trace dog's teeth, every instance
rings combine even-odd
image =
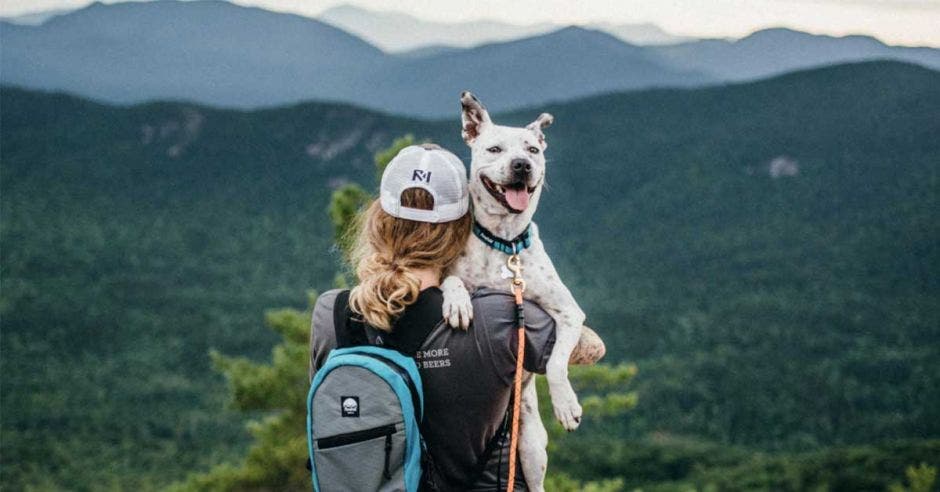
[[[496,187],[498,192],[503,193],[505,193],[505,188],[501,185],[497,185]]]

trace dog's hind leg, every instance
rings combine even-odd
[[[540,492],[544,490],[544,481],[547,468],[547,450],[548,436],[538,410],[538,397],[536,392],[535,375],[530,375],[523,388],[520,414],[519,457],[523,474],[529,491]]]
[[[569,431],[575,430],[580,423],[582,412],[581,406],[568,378],[568,364],[571,356],[581,336],[581,330],[584,319],[583,313],[573,301],[567,303],[555,302],[540,302],[546,312],[553,317],[556,323],[556,340],[546,366],[546,376],[555,416],[565,429]],[[556,290],[568,291],[564,286],[558,286]],[[559,309],[559,305],[567,307]],[[556,294],[556,298],[563,297]]]
[[[571,431],[578,427],[582,414],[582,409],[568,378],[568,364],[571,356],[581,337],[585,315],[566,286],[560,282],[551,260],[544,251],[540,240],[536,239],[529,250],[531,255],[527,262],[526,279],[528,287],[526,297],[540,305],[555,321],[556,339],[546,366],[546,377],[555,416],[566,430]]]

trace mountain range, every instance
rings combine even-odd
[[[519,125],[548,110],[556,120],[547,130],[547,186],[535,218],[555,266],[608,346],[607,360],[636,362],[639,403],[626,419],[611,421],[590,414],[574,436],[583,460],[570,468],[635,481],[689,474],[695,463],[664,450],[673,467],[632,475],[625,458],[641,436],[686,436],[753,453],[940,437],[940,300],[937,164],[940,160],[940,72],[900,62],[868,62],[803,71],[761,81],[696,89],[658,89],[601,95],[505,113],[500,103],[483,98],[498,123]],[[400,117],[344,104],[316,102],[252,111],[213,108],[184,102],[153,102],[121,108],[68,95],[4,87],[0,89],[2,160],[0,171],[0,260],[3,266],[1,375],[2,489],[156,490],[192,471],[237,458],[248,438],[241,419],[225,409],[226,382],[210,368],[209,349],[266,361],[277,336],[261,324],[265,308],[304,305],[307,288],[330,289],[339,264],[326,209],[332,189],[352,181],[374,190],[374,154],[406,132],[438,143],[468,159],[455,102],[447,120],[433,121]],[[927,451],[891,465],[890,477],[903,477],[903,467],[928,459]],[[836,490],[885,490],[886,483],[856,483]],[[803,483],[788,474],[786,485],[753,490],[800,490]]]
[[[105,4],[99,3],[52,18],[37,26],[3,24],[0,34],[4,83],[47,89],[62,89],[112,102],[128,103],[151,99],[189,99],[217,105],[259,106],[310,98],[339,99],[356,95],[343,90],[349,80],[361,78],[373,67],[387,62],[387,55],[371,45],[335,27],[298,15],[284,14],[213,0],[192,2],[170,1]]]
[[[539,33],[540,26],[529,37],[468,47],[429,44],[406,53],[390,54],[344,30],[316,19],[241,6],[220,0],[168,1],[97,4],[49,18],[38,25],[0,23],[0,82],[29,88],[63,90],[108,102],[129,103],[158,99],[178,99],[226,107],[250,108],[292,103],[310,99],[350,102],[393,113],[438,118],[453,112],[453,95],[467,88],[507,109],[610,92],[655,87],[699,86],[772,75],[790,70],[851,60],[894,58],[940,68],[940,49],[890,47],[868,37],[830,38],[780,29],[761,31],[739,41],[705,40],[666,46],[636,46],[600,30],[571,26]],[[403,32],[398,22],[419,22],[385,14],[370,15],[347,7],[325,12],[325,18],[363,20],[357,31]]]
[[[548,33],[568,26],[551,23],[520,25],[494,21],[471,21],[447,23],[426,21],[407,14],[396,12],[375,11],[350,5],[342,5],[327,9],[318,15],[318,19],[341,28],[364,39],[387,52],[403,53],[431,46],[443,46],[455,48],[463,48],[495,42],[506,41]],[[630,44],[645,45],[672,44],[692,40],[688,37],[673,35],[651,23],[629,24],[603,23],[590,23],[581,27],[606,32]]]
[[[725,81],[737,81],[765,77],[808,67],[875,59],[896,59],[940,69],[940,49],[890,46],[872,37],[858,35],[839,37],[817,35],[781,28],[760,30],[740,40],[702,40],[650,48],[680,69],[698,71]]]
[[[557,101],[601,93],[651,87],[700,85],[713,81],[709,77],[666,66],[644,48],[626,44],[606,33],[575,27],[568,27],[550,33],[523,39],[401,60],[367,76],[364,80],[363,91],[356,101],[369,107],[379,107],[397,114],[441,116],[451,114],[454,109],[454,95],[459,93],[458,87],[469,87],[492,104],[510,109],[551,101]]]

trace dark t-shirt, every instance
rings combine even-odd
[[[443,319],[440,308],[431,311],[437,321],[415,358],[421,374],[425,396],[425,420],[422,431],[439,476],[438,480],[442,490],[495,490],[498,476],[506,484],[509,437],[492,454],[483,473],[472,487],[468,484],[488,442],[500,429],[508,406],[515,369],[517,335],[514,320],[514,303],[510,293],[493,289],[480,289],[472,295],[474,319],[468,330],[453,329]],[[555,339],[554,323],[551,317],[535,304],[527,301],[525,305],[526,332],[525,369],[531,372],[543,373]],[[330,350],[336,346],[333,322],[333,305],[339,290],[330,290],[319,297],[312,313],[310,379],[325,361]],[[433,287],[421,292],[418,303],[441,307],[443,299],[440,289]],[[525,490],[521,469],[517,466],[517,490]],[[404,328],[394,325],[392,332]]]

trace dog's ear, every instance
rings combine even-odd
[[[467,144],[471,144],[480,134],[483,127],[492,123],[486,109],[475,95],[468,91],[461,92],[460,100],[462,109],[462,135],[464,140]]]
[[[525,127],[537,135],[540,144],[544,147],[546,146],[544,136],[542,129],[551,125],[555,119],[550,113],[542,113],[532,122]]]

